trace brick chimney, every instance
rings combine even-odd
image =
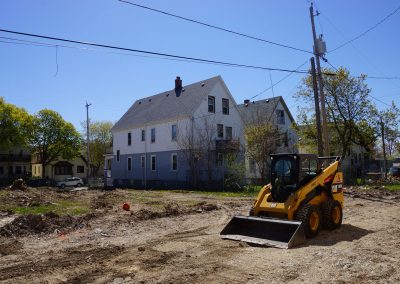
[[[178,75],[175,80],[175,92],[177,97],[179,97],[182,91],[182,81]]]

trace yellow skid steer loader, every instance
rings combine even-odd
[[[320,157],[310,154],[276,154],[271,156],[271,172],[270,177],[271,183],[261,189],[250,211],[250,216],[234,216],[220,234],[222,238],[243,241],[256,244],[284,248],[289,248],[302,243],[308,238],[315,237],[319,232],[321,228],[330,229],[339,228],[342,222],[343,194],[342,182],[343,176],[339,169],[340,157]]]

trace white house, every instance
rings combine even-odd
[[[159,94],[137,100],[112,128],[113,142],[112,177],[118,186],[150,187],[187,187],[194,182],[216,182],[221,181],[224,173],[224,156],[231,151],[239,151],[243,140],[243,123],[234,99],[221,77],[217,76],[206,80],[187,85],[182,85],[182,80],[178,76],[175,81],[175,88]]]
[[[262,100],[249,102],[251,101],[245,99],[244,103],[237,107],[243,119],[245,125],[260,124],[269,123],[277,128],[281,134],[280,137],[276,137],[277,141],[274,151],[276,153],[298,153],[297,145],[298,137],[292,126],[295,121],[283,98],[280,96],[269,98]],[[255,162],[246,156],[245,162],[246,164],[246,178],[249,180],[254,180],[260,178],[260,174]]]

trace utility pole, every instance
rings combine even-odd
[[[86,115],[87,117],[86,122],[87,130],[86,128],[87,134],[87,156],[88,168],[86,173],[87,181],[89,184],[90,170],[90,149],[89,126],[89,106],[91,106],[91,104],[88,104],[87,101],[85,106],[86,108]]]
[[[383,153],[384,161],[384,175],[385,181],[387,178],[387,161],[385,145],[385,126],[382,117],[380,117],[381,134],[382,140]]]
[[[324,155],[323,146],[322,136],[321,125],[321,121],[319,103],[318,88],[317,83],[317,79],[315,67],[314,57],[310,57],[311,66],[311,70],[313,86],[314,95],[315,107],[316,120],[317,128],[317,136],[318,154],[320,157]]]
[[[315,29],[314,18],[313,3],[311,3],[310,10],[310,14],[312,29],[313,38],[314,46],[313,50],[316,61],[318,80],[320,99],[321,104],[322,120],[323,147],[324,153],[325,156],[329,156],[329,140],[327,128],[327,121],[325,105],[325,98],[323,90],[323,83],[321,70],[320,63],[320,58],[323,54],[322,45],[322,40],[317,38]]]

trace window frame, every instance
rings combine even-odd
[[[171,156],[171,171],[172,171],[176,172],[178,169],[178,157],[177,153],[172,153]],[[175,162],[175,166],[176,166],[174,170],[174,156],[176,160]]]
[[[151,133],[150,137],[151,135],[150,139],[151,143],[155,143],[156,139],[156,128],[151,128],[151,132],[150,135]]]
[[[171,141],[177,141],[177,124],[172,124],[171,127]],[[174,130],[175,128],[175,132]]]
[[[77,165],[76,168],[76,173],[84,173],[85,171],[85,169],[83,165]],[[82,171],[78,170],[80,169],[84,169]]]
[[[130,132],[128,132],[128,138],[127,136],[128,141],[127,142],[128,146],[131,146],[132,144],[132,133]]]
[[[215,108],[216,110],[215,105],[216,107],[215,102],[215,97],[213,96],[208,96],[208,102],[207,100],[208,104],[207,102],[208,108],[208,112],[213,113],[215,113]],[[212,108],[212,110],[210,110],[210,105]],[[210,103],[211,100],[211,105]]]
[[[225,115],[229,115],[229,99],[223,98],[222,99],[222,113]],[[228,105],[224,106],[224,104],[225,103]]]
[[[222,138],[223,140],[224,136],[224,125],[222,124],[217,124],[217,138]],[[222,130],[222,132],[219,131]]]
[[[132,171],[132,158],[133,157],[129,156],[127,158],[127,171],[130,172]]]
[[[144,155],[142,155],[140,159],[140,165],[143,170],[146,166],[146,160]]]
[[[280,109],[277,109],[276,112],[277,124],[285,125],[285,111]]]
[[[232,140],[233,138],[233,128],[230,126],[225,126],[225,139],[228,140]],[[228,133],[230,133],[229,137],[228,134]],[[229,129],[230,131],[227,130]]]
[[[151,155],[151,171],[156,171],[157,169],[157,160],[156,155]],[[154,164],[153,161],[153,157],[154,159]]]
[[[143,143],[146,139],[145,140],[146,136],[145,138],[146,133],[145,129],[141,129],[141,140]]]

